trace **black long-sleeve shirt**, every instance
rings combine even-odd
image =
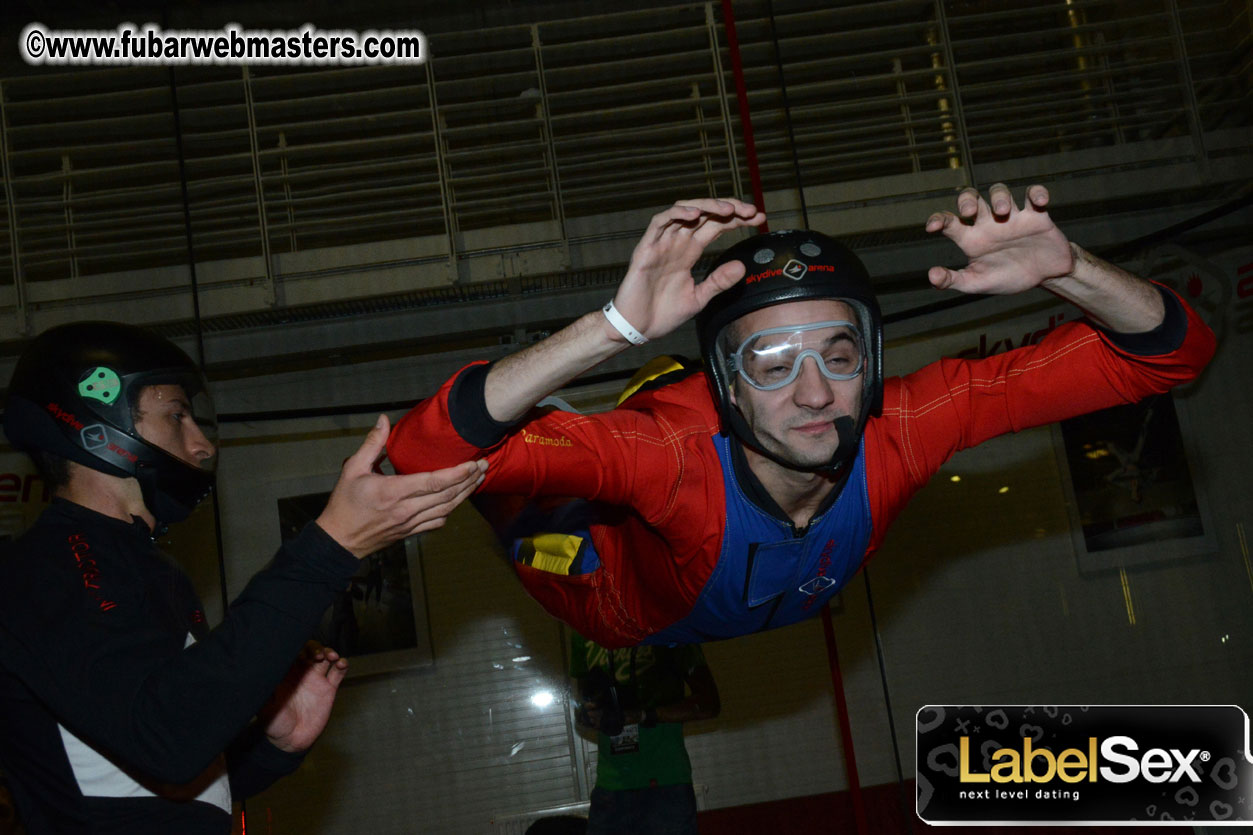
[[[257,792],[297,766],[302,758],[277,750],[250,721],[274,690],[327,607],[359,566],[356,560],[313,523],[284,545],[269,566],[257,574],[232,604],[222,624],[210,632],[189,580],[153,543],[143,521],[123,522],[58,498],[20,539],[5,546],[0,559],[0,760],[30,833],[227,833],[230,827],[229,800]]]

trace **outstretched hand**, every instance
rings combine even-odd
[[[954,289],[965,293],[1008,294],[1020,292],[1039,285],[1046,280],[1068,275],[1074,270],[1074,257],[1068,241],[1046,212],[1050,194],[1042,184],[1028,187],[1025,202],[1021,209],[1014,203],[1009,187],[999,183],[990,187],[987,201],[973,188],[964,189],[957,197],[958,213],[940,212],[929,217],[925,228],[930,234],[939,231],[956,243],[970,260],[966,267],[956,271],[937,266],[931,267],[927,276],[938,289]]]
[[[487,464],[484,460],[472,461],[434,472],[402,475],[385,475],[373,469],[384,454],[390,427],[386,416],[381,414],[375,426],[371,429],[361,447],[344,463],[341,474],[317,523],[342,546],[360,559],[395,541],[414,534],[442,526],[448,514],[481,483]]]
[[[726,231],[748,226],[761,226],[766,216],[751,204],[733,199],[699,199],[680,202],[653,217],[633,253],[628,271],[614,298],[614,305],[637,330],[650,339],[666,335],[697,314],[718,293],[728,288],[744,276],[744,266],[738,262],[731,262],[717,269],[698,284],[690,272],[709,244]]]
[[[327,724],[338,688],[346,674],[348,662],[333,649],[324,646],[309,640],[270,700],[259,713],[259,720],[270,742],[281,750],[289,752],[305,751],[312,746]]]

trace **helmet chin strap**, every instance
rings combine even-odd
[[[175,467],[167,465],[163,467],[144,466],[137,469],[135,477],[139,483],[147,507],[162,526],[183,521],[190,515],[192,511],[212,490],[214,479],[187,467],[188,472],[183,472]]]

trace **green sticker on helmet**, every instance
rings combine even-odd
[[[102,366],[92,369],[78,385],[79,394],[84,398],[98,401],[110,406],[120,394],[121,384],[119,376],[112,369]]]

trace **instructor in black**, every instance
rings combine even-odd
[[[403,477],[374,473],[389,430],[383,415],[345,466],[322,515],[281,547],[271,564],[252,578],[216,628],[210,630],[188,579],[152,542],[166,524],[183,520],[213,486],[215,420],[198,367],[174,344],[136,327],[99,322],[57,326],[33,340],[19,359],[9,389],[3,428],[10,443],[28,452],[55,493],[52,504],[26,533],[0,551],[0,764],[10,781],[21,817],[31,835],[47,833],[229,833],[231,804],[295,769],[325,726],[347,663],[332,650],[304,645],[324,611],[357,570],[358,560],[396,539],[436,526],[481,480],[482,462]]]

